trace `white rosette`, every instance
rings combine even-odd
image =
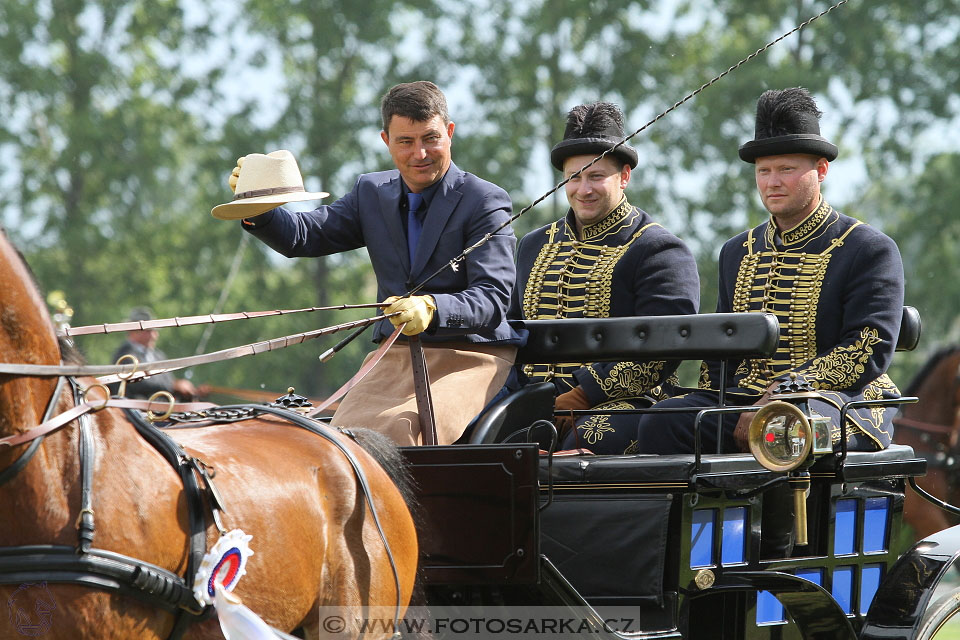
[[[241,529],[234,529],[221,537],[203,559],[194,579],[194,596],[200,605],[213,605],[215,600],[215,586],[220,583],[227,592],[232,591],[239,580],[245,573],[246,561],[253,553],[249,545],[252,536],[244,534]]]

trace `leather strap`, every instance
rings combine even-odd
[[[309,307],[297,309],[277,309],[266,311],[238,312],[232,313],[183,316],[145,321],[128,321],[116,323],[106,323],[76,327],[68,327],[63,330],[63,334],[70,337],[83,335],[106,334],[124,331],[157,329],[192,326],[204,324],[215,324],[237,320],[254,319],[267,317],[300,313],[336,310],[375,308],[382,308],[389,305],[382,303],[363,303],[361,304],[346,304],[318,307]]]
[[[894,417],[892,420],[895,425],[914,429],[918,431],[930,434],[935,434],[943,436],[948,436],[952,434],[954,430],[952,426],[920,421],[903,417]]]
[[[18,474],[32,458],[38,449],[43,440],[42,436],[34,439],[29,447],[12,464],[2,471],[0,471],[0,486]],[[66,378],[62,377],[57,379],[57,383],[45,410],[43,417],[44,422],[50,419],[55,409]]]
[[[182,403],[164,406],[163,403],[122,398],[110,398],[105,401],[101,400],[89,401],[85,400],[63,413],[27,431],[0,439],[0,446],[13,446],[24,443],[49,434],[62,428],[72,421],[89,412],[98,410],[106,406],[122,408],[137,409],[144,411],[153,411],[162,407],[178,412],[200,411],[218,406],[208,402]]]
[[[315,417],[322,411],[341,398],[370,372],[383,357],[389,348],[394,344],[401,332],[404,325],[400,325],[394,331],[386,340],[382,341],[379,347],[368,361],[343,385],[329,397],[311,410],[306,414],[310,417]]]
[[[437,445],[437,435],[431,395],[429,377],[421,340],[418,336],[409,336],[409,344],[414,381],[414,387],[419,416],[423,445]]]

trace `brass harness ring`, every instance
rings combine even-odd
[[[148,409],[147,413],[147,417],[150,422],[156,422],[164,420],[172,414],[175,403],[175,398],[170,392],[163,390],[154,393],[148,400],[148,406],[152,405],[154,401],[160,398],[166,398],[168,403],[166,411],[159,415]]]
[[[97,405],[91,405],[91,410],[95,412],[101,410],[107,406],[111,395],[107,386],[102,383],[96,383],[83,389],[81,393],[82,399],[85,402],[89,402],[87,398],[91,389],[102,389],[104,397],[101,403]]]

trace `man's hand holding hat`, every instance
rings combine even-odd
[[[399,311],[399,315],[388,318],[395,327],[407,323],[401,332],[405,335],[412,336],[423,332],[429,327],[436,309],[436,304],[432,296],[424,295],[401,298],[394,296],[387,298],[383,303],[389,305],[384,310],[384,316]]]
[[[237,163],[232,172],[228,178],[228,183],[230,188],[232,192],[236,193],[236,188],[242,166],[246,156],[244,156],[237,159]]]

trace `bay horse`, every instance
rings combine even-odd
[[[252,535],[253,554],[234,592],[270,625],[285,632],[301,627],[308,639],[330,630],[320,628],[320,611],[338,610],[346,621],[358,617],[363,607],[405,608],[413,588],[418,559],[416,531],[404,496],[381,465],[351,438],[334,430],[331,441],[270,416],[230,424],[169,430],[169,434],[191,455],[215,470],[215,483],[224,507],[222,526]],[[85,437],[77,420],[46,436],[22,469],[14,466],[30,444],[0,447],[0,549],[32,545],[76,546],[66,560],[85,558],[78,545],[78,525],[95,514],[94,548],[135,558],[170,573],[185,577],[191,552],[189,503],[181,474],[137,432],[121,410],[109,407],[88,415],[92,444],[92,501],[89,515],[81,513],[82,492],[80,450]],[[59,639],[162,639],[171,637],[176,615],[129,595],[92,586],[40,580],[9,583],[1,584],[0,638],[36,635]],[[0,363],[61,364],[61,351],[48,312],[25,262],[0,230]],[[54,416],[70,409],[76,402],[68,384],[60,392],[56,378],[0,374],[0,438],[22,433],[44,422],[49,402]],[[216,616],[188,626],[184,639],[223,638]],[[207,509],[200,533],[209,548],[219,535]],[[374,509],[370,510],[360,486],[364,474]],[[355,472],[343,451],[351,453],[363,474]],[[91,386],[95,379],[79,379],[79,386]]]
[[[928,460],[928,472],[918,482],[924,489],[936,497],[953,504],[960,498],[960,483],[955,476],[960,468],[960,412],[960,346],[950,346],[942,349],[933,355],[915,376],[904,393],[905,396],[916,396],[919,400],[914,404],[903,405],[894,421],[896,426],[894,440],[898,443],[912,446],[915,452]],[[905,497],[904,518],[913,529],[917,540],[955,524],[956,518],[913,492],[908,490]]]

